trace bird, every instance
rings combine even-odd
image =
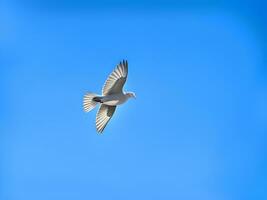
[[[102,96],[94,93],[88,92],[84,95],[83,100],[83,108],[86,113],[92,110],[100,103],[100,106],[96,115],[96,129],[98,133],[102,133],[110,120],[114,114],[117,106],[121,105],[131,98],[136,98],[135,92],[125,92],[123,89],[125,83],[127,79],[128,73],[128,60],[122,60],[115,68],[106,80],[102,88]]]

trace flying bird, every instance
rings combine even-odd
[[[128,99],[132,98],[136,98],[135,93],[131,92],[124,92],[123,87],[127,79],[128,73],[128,62],[124,60],[118,64],[114,70],[108,77],[103,86],[102,91],[102,95],[98,95],[94,93],[87,92],[84,96],[83,103],[83,107],[85,112],[89,112],[99,104],[101,105],[97,113],[96,118],[96,128],[98,133],[102,133],[115,112],[117,106],[125,103]]]

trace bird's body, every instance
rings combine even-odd
[[[122,93],[118,93],[120,94],[113,94],[105,96],[100,96],[95,98],[95,101],[99,101],[99,103],[101,103],[105,105],[111,106],[115,106],[120,105],[126,102],[129,98],[126,94]]]
[[[102,133],[107,124],[113,115],[115,111],[117,106],[122,104],[126,102],[128,99],[134,97],[135,99],[135,94],[131,92],[125,92],[123,91],[123,87],[126,81],[128,73],[128,65],[127,61],[124,61],[119,63],[119,64],[114,71],[110,74],[103,87],[102,92],[102,96],[92,93],[87,93],[84,97],[83,107],[85,112],[88,112],[94,108],[97,104],[101,104],[101,105],[98,111],[96,119],[96,126],[98,133]]]

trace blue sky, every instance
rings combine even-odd
[[[170,1],[142,2],[104,1],[104,3],[92,3],[84,1],[57,1],[5,0],[0,3],[0,86],[1,92],[0,161],[0,199],[20,200],[75,199],[201,199],[205,200],[254,199],[267,199],[265,190],[267,185],[266,134],[266,82],[266,28],[264,24],[267,18],[263,13],[265,5],[257,1],[240,2],[236,1],[193,1],[189,4]],[[95,110],[87,114],[82,111],[82,98],[85,92],[90,91],[100,93],[103,83],[118,62],[126,58],[129,63],[129,75],[125,89],[136,93],[137,97],[118,109],[102,135],[98,135],[95,130]]]

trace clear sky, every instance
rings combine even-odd
[[[0,109],[0,200],[83,200],[94,199],[101,200],[114,199],[118,200],[157,199],[207,200],[266,199],[267,175],[267,144],[266,131],[267,127],[266,62],[266,17],[263,13],[265,5],[257,1],[240,2],[236,1],[194,1],[187,3],[179,3],[172,1],[107,1],[93,4],[87,1],[2,0],[0,4]],[[86,91],[100,93],[104,82],[117,63],[123,59],[127,59],[129,63],[129,74],[125,89],[136,93],[137,98],[118,108],[113,118],[102,135],[97,134],[95,128],[95,110],[85,114],[82,109],[82,98]]]

